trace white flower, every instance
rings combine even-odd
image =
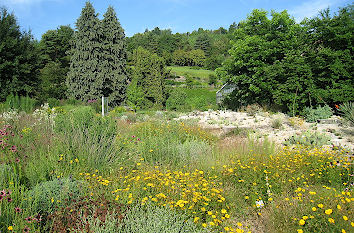
[[[263,200],[258,200],[260,201],[256,201],[256,206],[257,208],[261,208],[264,207],[264,203]]]

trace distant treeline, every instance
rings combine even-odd
[[[177,33],[173,34],[170,29],[161,30],[157,27],[150,31],[148,29],[143,33],[138,33],[127,39],[127,48],[129,53],[131,53],[140,46],[156,54],[161,57],[163,57],[167,65],[194,66],[198,66],[213,70],[221,65],[221,64],[228,55],[228,51],[231,47],[230,43],[230,39],[232,39],[232,33],[237,26],[234,22],[228,30],[222,27],[216,30],[209,30],[201,28],[190,33]]]
[[[42,102],[50,98],[62,99],[72,96],[84,100],[92,97],[82,94],[88,92],[95,96],[106,92],[112,95],[111,84],[124,77],[124,83],[130,83],[128,87],[122,86],[119,101],[139,103],[144,106],[164,106],[169,95],[164,82],[169,75],[166,65],[193,66],[216,70],[219,79],[236,84],[237,89],[225,103],[232,108],[236,108],[243,104],[257,103],[277,106],[283,110],[297,113],[307,106],[315,106],[319,104],[331,105],[354,100],[353,55],[353,33],[354,29],[353,4],[342,8],[336,14],[327,10],[320,12],[318,16],[298,23],[286,11],[269,13],[262,10],[255,10],[243,21],[231,24],[228,29],[208,30],[201,28],[190,33],[172,33],[170,29],[163,30],[156,28],[126,38],[112,8],[110,16],[106,14],[102,21],[97,19],[92,6],[88,2],[80,16],[91,20],[92,28],[78,28],[79,18],[75,30],[68,26],[60,26],[43,34],[40,41],[35,41],[30,33],[21,31],[13,13],[9,13],[4,7],[0,9],[0,98],[2,102],[11,94],[33,97]],[[121,33],[118,38],[103,27],[105,23]],[[83,93],[68,93],[68,87],[75,87]],[[83,92],[78,79],[82,79],[88,89]],[[85,80],[80,73],[85,73],[90,80]],[[101,87],[96,90],[90,90],[95,85]],[[113,53],[110,44],[116,46]],[[82,51],[75,52],[80,46]],[[115,75],[114,80],[108,80]],[[82,72],[84,66],[86,71]]]

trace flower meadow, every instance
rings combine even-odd
[[[175,121],[159,115],[169,114],[164,112],[132,121],[112,115],[101,117],[89,106],[63,106],[52,109],[45,105],[31,113],[12,111],[0,115],[0,232],[354,232],[353,205],[353,152],[341,147],[325,148],[311,148],[300,145],[289,147],[277,147],[271,143],[250,138],[230,141],[217,137],[189,122]]]

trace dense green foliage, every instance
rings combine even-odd
[[[68,74],[67,84],[68,88],[68,96],[73,98],[80,99],[85,101],[96,98],[102,95],[96,85],[97,79],[97,73],[99,70],[99,60],[101,49],[101,45],[99,40],[100,32],[100,22],[91,3],[87,2],[85,7],[82,10],[81,14],[76,23],[77,31],[74,33],[72,50],[70,51],[71,59],[70,70]]]
[[[131,53],[140,46],[152,52],[157,54],[165,59],[167,65],[194,66],[203,66],[209,69],[214,69],[221,65],[227,55],[227,50],[230,48],[229,43],[229,39],[232,34],[222,27],[216,30],[205,30],[201,28],[191,33],[179,33],[173,34],[170,29],[161,30],[157,27],[151,31],[147,30],[143,33],[138,33],[127,39],[128,47],[128,51]]]
[[[284,110],[296,114],[307,106],[327,103],[331,105],[337,103],[354,99],[354,88],[352,62],[353,20],[353,7],[349,6],[340,10],[338,14],[331,17],[328,9],[319,16],[313,19],[304,21],[301,25],[296,23],[292,17],[285,11],[279,13],[272,11],[270,19],[267,12],[262,10],[255,10],[248,16],[246,20],[242,21],[234,31],[232,42],[232,47],[229,51],[231,58],[226,61],[222,68],[217,69],[218,75],[226,81],[234,83],[239,87],[231,96],[232,101],[236,106],[255,103],[278,106]]]
[[[71,63],[67,81],[68,91],[68,96],[86,101],[88,100],[97,99],[102,96],[108,96],[111,105],[116,105],[120,103],[124,100],[126,87],[128,78],[125,64],[126,62],[126,56],[124,36],[124,32],[120,24],[112,7],[108,8],[102,21],[99,20],[91,3],[87,2],[81,13],[81,15],[78,19],[76,25],[77,30],[74,35],[73,42],[73,47],[71,51]]]
[[[183,110],[184,106],[185,106],[186,102],[187,95],[183,89],[176,88],[171,92],[169,97],[166,102],[166,109],[169,110],[174,110],[179,111]]]
[[[0,112],[3,112],[11,110],[9,109],[15,110],[20,112],[23,111],[28,113],[33,111],[35,108],[37,104],[37,101],[27,96],[20,96],[11,94],[6,97],[6,101],[4,103],[0,103]]]
[[[102,45],[102,49],[100,59],[100,69],[96,79],[98,79],[100,92],[105,96],[109,97],[110,104],[114,106],[120,104],[125,99],[125,95],[127,84],[128,79],[126,67],[126,61],[127,57],[125,45],[125,36],[124,31],[119,22],[116,16],[116,14],[113,8],[109,7],[106,12],[102,21],[101,22],[102,38],[99,40]]]
[[[215,91],[204,88],[192,88],[194,89],[186,88],[175,88],[171,93],[168,98],[166,102],[166,110],[187,111],[191,111],[196,110],[205,111],[209,109],[217,109],[215,97]]]
[[[262,10],[255,10],[243,21],[230,25],[229,29],[206,30],[201,28],[190,33],[172,33],[171,29],[162,30],[158,28],[126,38],[113,8],[109,6],[101,21],[92,6],[88,1],[76,23],[76,32],[69,26],[60,26],[43,34],[39,43],[34,42],[30,33],[20,31],[14,15],[2,8],[0,34],[1,38],[0,71],[0,88],[4,91],[0,92],[0,100],[4,101],[10,93],[34,98],[40,103],[51,101],[51,105],[57,104],[59,99],[71,98],[85,101],[98,99],[103,95],[109,97],[110,105],[115,106],[125,103],[131,106],[134,110],[153,107],[160,109],[166,107],[166,101],[176,86],[186,86],[192,88],[210,85],[217,86],[222,85],[221,81],[235,83],[238,87],[225,101],[224,106],[235,109],[241,106],[255,103],[268,106],[294,115],[303,114],[306,107],[324,105],[333,106],[354,100],[353,59],[353,5],[346,6],[333,15],[329,10],[322,11],[317,17],[296,23],[293,17],[285,11],[268,13]],[[208,100],[196,97],[187,109],[209,105]],[[165,64],[171,68],[171,75],[164,69]],[[186,80],[177,80],[173,80],[177,76],[184,76]],[[217,79],[212,75],[217,67]]]
[[[165,63],[163,59],[155,54],[140,47],[134,51],[133,56],[134,67],[133,68],[133,77],[127,92],[127,100],[128,104],[132,106],[136,109],[143,108],[149,108],[154,107],[160,109],[165,102],[165,79],[168,75],[168,71],[166,71],[165,67]]]
[[[40,98],[41,102],[45,101],[49,98],[63,99],[66,98],[66,92],[67,88],[65,83],[70,64],[70,58],[67,53],[70,49],[72,37],[73,37],[74,31],[70,26],[61,26],[55,30],[49,30],[43,35],[39,44],[41,59],[40,81]]]
[[[29,32],[22,32],[13,13],[9,13],[5,8],[0,8],[0,91],[0,101],[3,101],[9,94],[14,93],[21,95],[28,95],[32,96],[37,94],[37,87],[39,83],[38,77],[39,59],[38,49],[35,42]]]

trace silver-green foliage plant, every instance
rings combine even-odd
[[[331,141],[329,136],[323,133],[320,133],[316,131],[306,131],[306,132],[300,135],[294,135],[287,139],[284,143],[286,145],[291,145],[298,144],[311,147],[320,147],[324,145],[328,145],[330,142]]]
[[[177,150],[176,156],[182,159],[182,161],[191,162],[202,160],[205,156],[206,154],[210,154],[212,151],[212,147],[207,142],[194,140],[195,141],[187,141],[182,144],[178,143],[175,147]]]
[[[168,207],[142,206],[135,206],[126,214],[122,222],[119,226],[119,228],[111,232],[128,233],[172,233],[187,232],[194,233],[205,232],[209,232],[208,230],[202,229],[197,226],[193,221],[186,216],[173,210]],[[107,231],[96,231],[99,232],[109,232]]]
[[[99,218],[92,216],[92,215],[87,217],[81,216],[81,220],[88,223],[90,227],[90,232],[101,233],[110,233],[117,232],[117,225],[120,224],[118,218],[116,218],[114,212],[112,214],[108,213],[107,214],[105,218],[105,221],[103,221]],[[70,232],[78,232],[76,233],[83,232],[87,232],[82,230],[71,229]]]
[[[307,122],[315,122],[321,119],[326,119],[330,118],[333,114],[333,112],[331,108],[327,105],[323,106],[318,106],[317,108],[313,108],[307,107],[304,109],[303,114]]]
[[[348,102],[344,103],[339,106],[339,110],[341,113],[344,119],[345,119],[353,124],[354,124],[354,102]]]
[[[70,178],[64,178],[62,179],[58,179],[50,181],[43,182],[37,185],[27,192],[26,197],[26,207],[31,208],[33,212],[37,213],[36,212],[44,214],[52,212],[56,207],[61,205],[66,199],[68,200],[77,198],[81,196],[83,191],[84,186],[81,181],[76,181]]]

